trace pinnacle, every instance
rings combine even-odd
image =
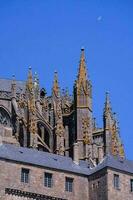
[[[59,89],[58,78],[58,74],[56,70],[54,73],[54,77],[53,90],[54,93],[57,97],[59,94]]]

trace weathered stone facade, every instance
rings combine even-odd
[[[56,155],[49,153],[49,155],[44,152],[40,153],[36,150],[26,150],[26,148],[15,147],[2,144],[0,148],[0,200],[14,200],[18,199],[23,200],[31,199],[45,200],[49,199],[58,200],[78,200],[82,199],[87,200],[126,200],[133,200],[133,185],[131,185],[131,180],[133,183],[133,162],[128,160],[114,157],[107,156],[102,162],[95,167],[91,167],[84,161],[76,165],[71,159],[63,156]],[[47,188],[44,184],[44,173],[48,173],[52,174],[52,186]],[[22,182],[21,177],[22,169],[29,169],[29,178],[28,182]],[[73,180],[72,191],[66,191],[65,184],[66,186],[66,178],[69,178]],[[114,176],[119,177],[117,185],[114,185]],[[33,155],[33,158],[30,157]]]
[[[90,81],[87,76],[84,49],[81,49],[81,55],[77,80],[75,81],[73,94],[71,97],[66,90],[60,91],[57,72],[55,73],[52,91],[52,95],[47,97],[45,88],[40,88],[38,75],[36,73],[33,78],[31,68],[29,69],[28,78],[25,82],[15,80],[14,76],[12,80],[0,79],[0,126],[12,129],[12,134],[21,147],[30,147],[49,152],[72,157],[77,163],[80,160],[87,160],[91,162],[95,165],[102,160],[104,156],[108,154],[124,156],[124,152],[123,145],[119,136],[119,130],[116,118],[113,114],[111,108],[109,98],[107,93],[103,117],[103,128],[96,127],[96,121],[92,114],[92,86]]]
[[[132,200],[133,198],[133,192],[131,192],[131,188],[130,181],[131,180],[133,179],[133,175],[132,175],[129,173],[124,173],[124,172],[113,169],[108,169],[107,172],[108,188],[108,198],[109,200],[113,199],[117,200],[121,199],[124,200],[122,199]],[[115,174],[119,175],[120,183],[120,187],[117,189],[114,188],[112,184],[113,183],[113,179],[114,175]]]
[[[3,161],[1,161],[0,164],[0,180],[4,180],[0,182],[0,198],[4,200],[6,195],[5,194],[5,188],[17,189],[18,190],[23,191],[27,191],[31,193],[44,194],[47,196],[56,197],[63,199],[77,200],[84,199],[88,199],[88,187],[86,187],[88,184],[88,178],[80,175],[79,176],[71,173],[68,173],[50,169],[41,168],[33,166],[15,163]],[[44,184],[44,172],[48,172],[53,174],[53,184],[52,188],[45,187]],[[26,168],[30,169],[30,175],[29,179],[30,179],[29,183],[26,184],[21,182],[21,170],[22,168]],[[70,177],[74,179],[74,188],[73,192],[66,192],[65,189],[65,177]]]
[[[90,81],[87,76],[85,60],[84,49],[81,49],[81,54],[77,79],[74,85],[74,89],[72,97],[66,90],[61,91],[59,85],[57,72],[55,72],[51,97],[47,96],[45,88],[40,88],[38,75],[36,73],[33,78],[31,67],[29,70],[27,81],[16,81],[14,76],[12,80],[4,79],[0,79],[0,200],[14,200],[18,199],[23,200],[34,199],[43,200],[41,199],[66,200],[125,200],[129,200],[133,199],[133,162],[126,160],[123,145],[121,141],[118,124],[115,114],[112,111],[108,94],[107,92],[103,115],[103,127],[97,127],[95,119],[93,115],[92,102],[92,86]],[[44,174],[47,173],[52,177],[52,183],[51,187],[44,186]],[[21,179],[22,168],[29,171],[25,178],[28,178],[28,182],[23,182]],[[115,188],[114,183],[118,188]]]
[[[107,174],[107,169],[103,169],[93,174],[89,177],[89,199],[94,200],[107,200],[108,198],[108,189]]]

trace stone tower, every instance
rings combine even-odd
[[[75,111],[75,121],[76,127],[75,125],[76,133],[76,154],[78,154],[79,159],[89,159],[90,156],[91,158],[92,152],[92,145],[91,147],[92,141],[92,93],[91,84],[87,77],[87,73],[85,60],[84,49],[81,49],[81,56],[79,66],[79,70],[77,79],[74,86],[74,91]]]

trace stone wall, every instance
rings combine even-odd
[[[23,200],[32,200],[32,195],[37,195],[40,197],[36,199],[67,200],[125,200],[133,200],[133,193],[131,190],[130,180],[133,179],[133,175],[116,170],[109,168],[105,168],[89,176],[88,178],[83,176],[78,175],[71,173],[64,172],[45,168],[39,167],[8,161],[0,160],[0,200],[14,200],[18,199]],[[48,172],[53,174],[53,184],[52,188],[44,187],[44,172]],[[22,167],[30,170],[29,177],[29,183],[21,183],[21,171]],[[73,183],[73,192],[65,192],[65,178],[67,177],[73,178],[74,182]],[[119,175],[119,188],[114,188],[114,175]],[[9,191],[5,193],[5,188],[9,188]],[[13,196],[10,192],[11,188],[13,191]],[[29,193],[29,196],[26,194]]]
[[[107,170],[105,169],[102,170],[97,172],[93,174],[89,177],[89,199],[92,200],[107,200]]]
[[[129,174],[126,174],[122,172],[111,169],[109,169],[107,170],[108,174],[107,172],[108,186],[108,200],[133,200],[133,192],[131,192],[130,181],[130,179],[133,179],[133,175]],[[115,189],[114,186],[114,174],[119,175],[119,189]]]
[[[88,179],[85,177],[74,174],[69,173],[61,172],[54,170],[46,169],[28,165],[23,165],[23,164],[4,161],[0,160],[0,200],[5,200],[5,199],[9,200],[11,199],[13,200],[17,198],[14,196],[9,195],[5,195],[5,188],[17,189],[23,191],[27,191],[27,192],[40,194],[61,198],[71,200],[88,200]],[[49,172],[53,174],[53,186],[52,188],[48,188],[44,186],[44,172]],[[30,169],[29,182],[30,183],[22,183],[21,180],[21,169],[24,168]],[[65,189],[65,177],[70,177],[74,179],[73,188],[73,192],[66,192]],[[23,197],[22,197],[18,197],[18,199],[27,199]]]

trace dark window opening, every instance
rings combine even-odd
[[[29,169],[22,168],[21,173],[21,182],[25,183],[29,183]]]
[[[131,179],[130,182],[130,187],[132,193],[133,191],[133,179]]]
[[[65,186],[65,190],[69,192],[72,192],[73,190],[73,178],[66,177]]]
[[[44,173],[44,186],[47,187],[51,188],[53,186],[53,182],[52,175],[51,173]]]
[[[115,189],[119,189],[120,185],[119,180],[119,175],[115,174],[114,175],[114,187]]]
[[[51,123],[51,116],[49,114],[49,123]]]
[[[24,138],[23,125],[21,124],[19,124],[19,140],[20,146],[24,146]]]
[[[47,147],[50,147],[50,137],[49,133],[45,128],[45,134],[44,139],[45,143],[49,146]]]

